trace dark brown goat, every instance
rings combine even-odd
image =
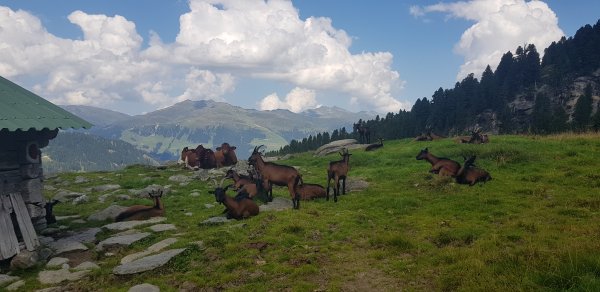
[[[492,179],[492,178],[488,172],[480,168],[474,167],[474,162],[477,156],[472,156],[467,159],[466,157],[463,166],[459,170],[456,176],[456,182],[460,184],[468,184],[472,186],[479,182],[483,182],[484,183]]]
[[[370,131],[369,127],[364,124],[364,122],[360,123],[354,123],[353,126],[353,132],[357,132],[359,135],[359,142],[362,143],[370,143]]]
[[[115,219],[116,222],[136,220],[144,220],[148,219],[152,217],[159,217],[164,215],[165,211],[163,203],[160,199],[163,193],[162,189],[158,192],[153,190],[149,195],[154,201],[154,206],[138,205],[130,206],[125,210],[118,215]]]
[[[268,200],[272,202],[272,185],[287,186],[292,200],[294,209],[298,209],[300,204],[299,202],[300,198],[296,191],[296,189],[300,179],[300,174],[296,169],[290,166],[277,164],[270,162],[264,162],[259,149],[265,145],[261,145],[256,147],[255,147],[251,155],[248,160],[249,164],[254,166],[262,179],[263,185],[268,192]]]
[[[217,164],[215,154],[211,149],[201,149],[198,153],[199,166],[203,169],[209,169],[216,168]]]
[[[383,147],[383,138],[378,138],[379,142],[377,143],[368,145],[365,149],[365,151],[373,151],[378,149],[382,147]]]
[[[217,167],[221,168],[220,167],[233,165],[237,164],[237,157],[235,153],[236,147],[232,145],[231,147],[229,143],[222,143],[222,145],[221,146],[216,148],[215,156]]]
[[[224,179],[216,186],[214,191],[209,191],[209,193],[214,194],[216,201],[225,205],[226,209],[227,218],[229,219],[233,218],[238,220],[247,218],[252,216],[256,216],[259,212],[259,208],[257,204],[251,199],[245,196],[236,196],[236,198],[229,197],[225,192],[233,185],[228,185],[225,187],[220,187]]]
[[[428,148],[422,149],[416,157],[417,160],[425,160],[429,162],[432,166],[429,172],[445,176],[455,176],[460,168],[460,164],[457,162],[450,159],[441,157],[437,157],[430,153],[429,154]]]
[[[335,161],[331,161],[327,171],[328,177],[326,197],[329,201],[329,196],[330,182],[333,178],[334,182],[333,190],[334,188],[334,202],[337,202],[337,196],[341,194],[339,192],[340,184],[340,180],[342,180],[342,194],[346,194],[345,193],[346,180],[349,169],[350,171],[349,159],[352,154],[348,153],[347,149],[343,149],[343,151],[339,153],[343,160]]]
[[[46,214],[45,215],[46,223],[49,224],[57,223],[55,215],[53,213],[53,207],[61,201],[53,199],[55,200],[49,201],[51,202],[46,202],[44,206]]]

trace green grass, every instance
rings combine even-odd
[[[145,282],[157,285],[164,291],[174,291],[187,286],[238,291],[291,290],[297,291],[378,290],[479,290],[502,291],[527,290],[556,290],[599,291],[600,285],[600,135],[562,135],[549,137],[529,136],[496,136],[486,145],[462,145],[448,139],[432,142],[415,142],[410,140],[386,141],[385,146],[376,152],[352,151],[350,177],[366,180],[370,185],[368,190],[341,195],[338,202],[320,200],[302,203],[300,210],[262,213],[248,220],[215,226],[201,226],[197,223],[222,212],[221,205],[207,210],[203,204],[215,202],[206,183],[197,180],[183,187],[167,180],[170,175],[192,173],[178,168],[162,170],[135,165],[114,173],[61,174],[58,178],[47,179],[46,184],[75,191],[102,184],[116,183],[126,188],[138,189],[150,184],[172,185],[173,192],[164,198],[168,221],[177,225],[178,230],[156,235],[119,252],[118,257],[97,256],[97,261],[103,269],[68,287],[88,290],[125,291],[131,286]],[[188,247],[187,251],[160,269],[128,277],[113,276],[110,272],[122,256],[142,250],[155,242],[179,233],[179,241],[172,247]],[[469,187],[429,174],[430,164],[414,159],[419,150],[426,147],[435,155],[449,157],[462,163],[462,156],[477,155],[477,166],[491,172],[493,180],[482,186]],[[316,158],[305,152],[280,163],[299,166],[305,182],[325,184],[328,161],[340,159],[337,154]],[[110,200],[100,204],[95,198],[103,193],[88,193],[92,198],[89,204],[77,206],[59,204],[55,208],[58,215],[80,214],[84,217],[111,204]],[[31,270],[23,273],[30,289],[41,288]],[[91,179],[89,183],[60,186],[61,181],[72,182],[77,175]],[[150,204],[150,200],[137,199],[119,204]],[[288,197],[287,189],[275,188],[275,196]],[[188,196],[194,189],[202,194],[198,197]],[[204,244],[202,249],[192,243],[201,240]],[[97,226],[101,223],[88,223],[82,226]],[[184,212],[193,212],[193,216],[185,216]]]

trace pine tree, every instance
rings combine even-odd
[[[532,123],[531,128],[534,133],[543,134],[547,134],[552,132],[551,125],[552,120],[552,116],[550,100],[545,94],[539,93],[536,98],[535,103],[532,114]]]

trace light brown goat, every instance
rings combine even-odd
[[[429,162],[432,166],[429,172],[445,176],[455,176],[460,168],[460,164],[457,162],[450,159],[441,157],[437,157],[430,153],[429,154],[428,148],[422,149],[416,157],[417,160],[425,160]]]
[[[331,161],[328,168],[327,173],[328,177],[326,198],[329,200],[329,196],[330,182],[333,178],[334,182],[333,188],[334,192],[334,202],[337,202],[337,196],[341,194],[339,192],[340,184],[340,180],[342,180],[342,194],[345,194],[346,179],[349,171],[350,170],[349,159],[352,154],[348,153],[347,149],[344,148],[342,152],[339,153],[343,160],[335,161]]]
[[[160,199],[163,193],[163,190],[157,191],[153,190],[149,195],[154,200],[154,206],[137,205],[131,206],[119,214],[115,219],[116,222],[136,220],[144,220],[148,219],[152,217],[159,217],[164,215],[165,211],[163,203]]]
[[[300,179],[300,174],[296,169],[290,166],[277,164],[270,162],[264,162],[259,149],[265,145],[261,145],[256,147],[255,147],[251,155],[248,160],[249,164],[254,166],[262,179],[263,185],[269,194],[268,200],[272,202],[272,185],[287,186],[292,200],[294,209],[298,209],[300,204],[299,202],[300,198],[296,193],[296,189]]]
[[[225,166],[235,165],[237,162],[237,157],[235,153],[236,146],[232,146],[231,147],[229,143],[222,143],[221,147],[217,147],[215,152],[214,152],[216,163],[216,167],[219,168]]]
[[[262,189],[260,181],[257,185],[257,180],[251,177],[247,176],[239,175],[234,169],[229,169],[226,174],[225,178],[231,178],[234,182],[233,186],[236,191],[240,194],[245,193],[251,198],[256,197]]]
[[[483,182],[484,183],[492,179],[492,178],[488,172],[482,169],[473,166],[476,156],[472,156],[467,159],[466,157],[463,166],[459,170],[456,176],[456,182],[460,184],[468,184],[472,186],[479,182]]]

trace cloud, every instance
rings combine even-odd
[[[285,100],[280,100],[277,94],[273,93],[261,100],[259,107],[262,110],[287,109],[297,113],[305,110],[319,107],[316,100],[316,94],[314,90],[306,89],[297,87],[293,89],[286,95]]]
[[[158,107],[163,107],[185,99],[205,99],[224,100],[223,95],[234,92],[237,80],[244,78],[256,78],[288,83],[313,92],[313,100],[317,91],[335,91],[347,96],[346,100],[335,100],[337,104],[349,104],[351,99],[365,108],[386,112],[409,108],[410,104],[401,102],[394,97],[404,85],[397,72],[392,69],[393,55],[388,52],[364,52],[353,55],[349,50],[353,39],[343,30],[334,28],[330,18],[312,17],[302,20],[291,1],[275,0],[189,0],[190,11],[180,16],[180,30],[174,42],[165,44],[156,33],[152,32],[145,48],[143,38],[137,33],[135,23],[120,15],[111,16],[74,11],[68,17],[69,21],[80,28],[83,33],[82,39],[59,38],[48,32],[36,16],[24,11],[16,11],[0,6],[0,76],[35,79],[35,91],[55,102],[86,104],[110,107],[120,101],[139,102]],[[293,110],[303,107],[292,103],[293,99],[277,104]]]
[[[493,68],[497,66],[503,54],[526,44],[535,44],[538,51],[543,55],[543,50],[553,42],[558,40],[565,34],[558,26],[558,18],[545,2],[535,0],[531,1],[519,0],[474,0],[449,3],[441,3],[422,7],[414,6],[410,8],[410,13],[416,17],[421,17],[429,13],[438,12],[447,14],[452,17],[467,19],[476,22],[463,33],[460,40],[455,46],[454,51],[458,54],[463,56],[465,61],[461,66],[457,77],[458,81],[470,73],[481,74],[488,64]]]

